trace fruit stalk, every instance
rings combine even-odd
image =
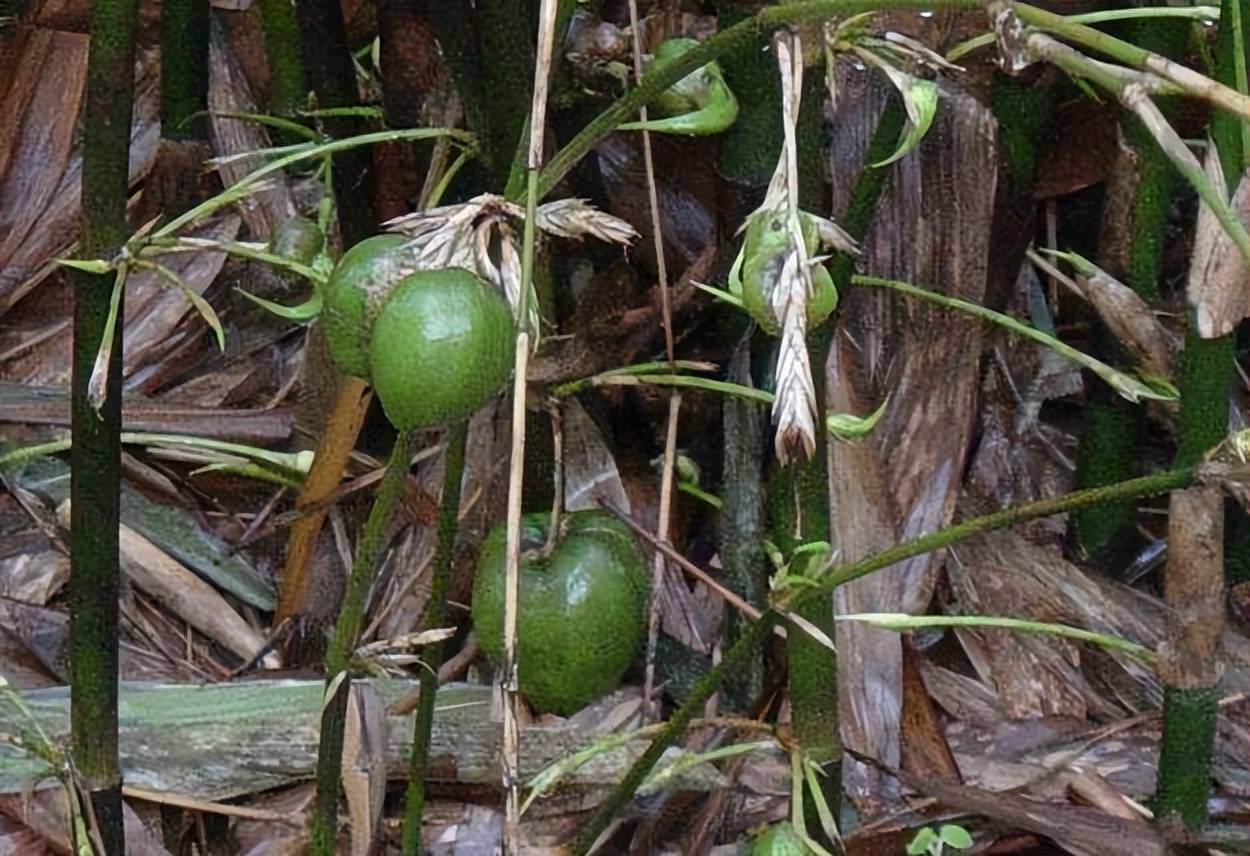
[[[835,568],[790,603],[789,608],[795,612],[830,595],[837,586],[910,558],[945,548],[980,533],[998,530],[1037,519],[1118,500],[1156,495],[1188,486],[1200,477],[1199,467],[1189,466],[1111,485],[1078,491],[1053,498],[1017,506],[968,520],[904,542],[851,564]],[[747,626],[739,639],[697,685],[640,757],[579,831],[571,847],[572,853],[585,854],[616,815],[630,799],[661,755],[679,739],[710,696],[719,689],[727,676],[750,660],[780,616],[771,607],[758,619]]]
[[[426,629],[441,628],[446,620],[446,595],[452,571],[454,546],[458,523],[468,424],[464,422],[446,431],[447,447],[437,529],[437,542],[433,565],[430,591],[423,624]],[[444,642],[436,642],[425,648],[424,666],[420,675],[420,688],[414,727],[401,846],[401,852],[407,856],[415,856],[421,851],[421,829],[425,798],[425,777],[428,761],[439,669],[444,655]]]
[[[402,496],[419,431],[400,431],[358,544],[355,558],[347,582],[341,610],[326,652],[325,663],[327,694],[322,713],[316,773],[316,800],[310,835],[310,852],[317,856],[334,856],[337,835],[337,816],[345,722],[350,688],[349,664],[360,632],[366,598],[378,564],[387,546],[389,528]]]

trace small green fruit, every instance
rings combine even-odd
[[[366,239],[351,247],[341,258],[329,277],[325,290],[321,321],[329,354],[336,366],[346,374],[369,379],[368,347],[371,329],[379,307],[392,286],[399,280],[416,269],[414,254],[405,249],[410,239],[398,234],[383,234]]]
[[[303,216],[295,215],[276,227],[271,234],[268,249],[269,253],[306,265],[310,265],[320,252],[324,244],[324,236],[316,223]]]
[[[413,272],[392,285],[376,315],[368,341],[368,373],[388,419],[401,431],[446,425],[468,418],[504,386],[512,370],[515,329],[511,310],[499,291],[461,267]]]
[[[755,840],[752,850],[752,856],[810,856],[811,851],[795,831],[791,823],[787,822],[781,822],[771,826]]]
[[[535,554],[544,546],[551,516],[544,512],[523,517],[522,550],[535,550],[522,556],[518,629],[519,689],[537,710],[568,715],[615,688],[640,647],[645,634],[645,611],[650,586],[647,566],[628,527],[604,512],[585,511],[564,515],[560,535],[549,557]],[[474,589],[472,614],[481,647],[496,664],[501,660],[505,576],[506,526],[500,523],[484,542]]]
[[[747,227],[742,251],[741,296],[746,310],[769,335],[779,335],[781,327],[780,320],[775,316],[769,297],[781,275],[789,245],[789,234],[782,216],[774,211],[763,216],[753,217]],[[811,268],[812,290],[807,300],[806,319],[809,327],[822,323],[836,308],[838,295],[830,274],[822,263]],[[809,259],[820,250],[817,221],[801,211],[800,219],[806,249]]]

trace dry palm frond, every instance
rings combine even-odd
[[[523,208],[496,194],[482,194],[463,203],[438,207],[392,219],[384,224],[387,228],[410,236],[419,254],[422,266],[427,268],[460,267],[473,271],[502,290],[516,314],[521,306],[521,263],[516,234],[509,219],[523,220],[525,212]],[[538,206],[534,226],[552,235],[567,238],[595,237],[608,242],[627,244],[637,237],[637,232],[627,222],[596,209],[581,199],[564,199]],[[518,325],[530,333],[536,348],[539,325],[537,302],[532,296],[526,303],[525,319],[517,318]]]

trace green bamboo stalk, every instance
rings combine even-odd
[[[835,568],[819,580],[815,586],[803,590],[787,603],[778,603],[776,607],[797,610],[828,596],[837,586],[913,557],[945,548],[980,533],[998,530],[1033,520],[1125,498],[1153,496],[1188,486],[1197,481],[1199,469],[1191,465],[1112,485],[1078,491],[1058,497],[1017,506],[972,519],[901,543],[857,562]],[[780,618],[775,608],[770,608],[757,620],[748,625],[739,641],[726,651],[720,663],[713,667],[670,718],[665,726],[582,828],[571,846],[573,853],[585,854],[610,822],[629,800],[661,755],[678,740],[709,697],[720,688],[726,677],[749,660],[757,646],[770,635],[772,627]]]
[[[305,72],[320,109],[359,106],[360,99],[354,65],[347,41],[346,29],[339,0],[300,0],[295,7]],[[362,147],[337,152],[333,157],[332,185],[343,245],[348,248],[376,232],[377,224],[371,182],[371,153]],[[362,133],[364,128],[360,119],[352,116],[340,116],[322,119],[331,136],[342,138]]]
[[[514,0],[481,0],[470,7],[456,0],[435,0],[429,18],[436,31],[440,47],[454,79],[463,104],[468,125],[478,139],[481,159],[497,187],[503,187],[508,180],[518,153],[524,151],[523,133],[529,115],[532,80],[517,69],[534,67],[534,46],[527,23],[529,6]],[[524,182],[517,182],[514,189],[523,190]]]
[[[208,74],[209,0],[164,0],[161,4],[161,133],[163,139],[175,141],[206,139],[204,113],[207,108]]]
[[[447,431],[447,449],[437,531],[437,543],[432,572],[431,585],[423,625],[428,629],[441,628],[446,620],[446,595],[452,572],[454,545],[458,523],[468,424],[464,423]],[[425,786],[439,669],[444,656],[444,643],[437,642],[425,648],[425,663],[420,675],[419,697],[414,726],[401,846],[401,853],[414,856],[420,852],[422,819],[426,796]]]
[[[401,500],[418,437],[418,431],[400,431],[359,541],[334,631],[328,645],[325,660],[327,696],[322,713],[316,775],[316,802],[310,830],[310,852],[318,856],[334,856],[337,836],[337,815],[345,724],[350,685],[349,664],[358,640],[368,593],[377,567],[387,546],[389,527]]]
[[[274,115],[291,116],[303,106],[308,91],[293,0],[258,0],[264,30],[265,46],[269,75],[268,111]]]
[[[125,853],[117,731],[120,457],[122,328],[121,305],[117,307],[103,402],[98,412],[89,404],[89,383],[108,323],[115,277],[74,272],[72,395],[70,633],[71,753],[92,808],[99,835],[109,854]],[[85,258],[112,258],[126,241],[128,230],[126,213],[138,0],[97,0],[91,9],[89,54],[84,122],[80,251]]]
[[[1197,686],[1165,684],[1163,726],[1156,797],[1158,816],[1165,819],[1178,817],[1187,828],[1200,829],[1206,821],[1216,729],[1218,693],[1216,686],[1199,680]],[[1206,450],[1223,439],[1227,430],[1229,386],[1233,379],[1235,342],[1233,334],[1211,339],[1202,339],[1191,311],[1177,384],[1181,392],[1176,462],[1182,466],[1198,462]],[[1225,0],[1221,7],[1221,19],[1216,52],[1216,79],[1247,92],[1245,29],[1248,6],[1239,0]],[[1250,136],[1245,119],[1216,111],[1211,120],[1211,136],[1219,151],[1227,182],[1226,189],[1231,195],[1250,161]],[[1225,543],[1236,545],[1236,535]],[[1210,607],[1222,611],[1222,602]],[[1168,580],[1169,586],[1180,581]]]
[[[1130,212],[1127,271],[1113,272],[1149,304],[1157,303],[1160,295],[1158,284],[1169,204],[1176,178],[1169,160],[1137,117],[1126,116],[1123,121],[1124,135],[1137,156],[1137,180]],[[1077,459],[1076,484],[1082,488],[1114,483],[1133,476],[1138,470],[1144,433],[1144,414],[1141,408],[1098,387],[1087,402]],[[1107,559],[1130,534],[1135,510],[1130,503],[1125,502],[1073,515],[1071,524],[1083,550],[1090,556]],[[1173,56],[1184,50],[1187,28],[1175,21],[1150,20],[1133,22],[1137,44],[1153,52]],[[1100,328],[1098,356],[1111,358],[1116,348],[1104,326]],[[1166,104],[1161,107],[1174,115],[1176,105]]]

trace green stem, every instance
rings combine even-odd
[[[161,98],[162,138],[168,140],[196,140],[205,138],[203,114],[207,107],[208,74],[209,0],[163,0],[161,7]]]
[[[623,123],[635,118],[640,107],[645,106],[680,79],[711,61],[750,44],[760,34],[784,24],[793,24],[868,11],[891,9],[973,9],[981,7],[977,0],[947,0],[943,2],[927,2],[923,0],[808,0],[804,2],[765,7],[752,16],[718,33],[691,50],[657,66],[640,80],[638,84],[583,128],[570,142],[554,155],[542,172],[538,185],[539,198],[545,197],[570,170],[605,137]]]
[[[258,0],[264,29],[266,57],[269,71],[269,86],[268,109],[272,114],[292,117],[302,106],[307,93],[304,66],[300,48],[299,32],[293,0]]]
[[[1149,304],[1159,301],[1158,279],[1165,238],[1165,228],[1175,177],[1169,161],[1139,119],[1128,115],[1123,121],[1124,134],[1137,155],[1136,183],[1129,212],[1127,270],[1113,272]],[[1132,404],[1099,388],[1089,394],[1077,465],[1077,486],[1088,487],[1113,483],[1130,477],[1138,471],[1144,427],[1144,413]],[[1112,557],[1131,534],[1134,511],[1131,503],[1125,502],[1073,515],[1072,524],[1084,552],[1099,559]],[[1139,42],[1153,51],[1174,55],[1184,49],[1185,27],[1167,21],[1137,22],[1134,27]],[[1101,355],[1112,359],[1116,348],[1105,327],[1100,326]]]
[[[1218,692],[1215,685],[1207,685],[1199,676],[1185,676],[1198,686],[1166,685],[1157,793],[1157,813],[1161,818],[1176,817],[1189,829],[1200,829],[1206,821],[1216,729]],[[1222,441],[1227,430],[1229,386],[1234,377],[1235,349],[1234,334],[1210,339],[1201,339],[1191,310],[1178,381],[1181,393],[1176,462],[1185,466],[1200,461],[1205,450]],[[1196,610],[1217,620],[1222,614],[1226,554],[1203,562],[1169,560],[1167,587],[1189,602],[1198,591],[1214,593],[1209,603],[1170,604]],[[1221,7],[1221,20],[1217,51],[1217,78],[1246,92],[1245,17],[1242,0],[1225,0]],[[1244,118],[1216,113],[1211,120],[1211,135],[1221,157],[1227,184],[1219,191],[1233,193],[1250,156]],[[1184,633],[1171,642],[1176,649],[1187,644]],[[1236,532],[1227,533],[1233,538],[1225,544],[1236,544]],[[1184,662],[1185,651],[1176,651]],[[1223,515],[1222,507],[1212,512]]]
[[[1156,495],[1187,486],[1198,478],[1198,467],[1184,467],[1121,483],[1072,493],[1011,508],[972,519],[904,542],[854,563],[837,567],[821,578],[819,584],[801,592],[788,605],[789,610],[796,611],[828,597],[837,586],[916,556],[943,549],[977,534],[1002,529],[1025,522],[1119,499]],[[573,853],[584,854],[634,793],[661,755],[678,740],[708,698],[719,689],[727,675],[742,667],[754,654],[754,649],[770,635],[772,626],[780,618],[774,607],[770,608],[757,620],[746,627],[739,641],[726,651],[720,663],[713,667],[670,718],[666,725],[578,833],[572,847]]]
[[[452,572],[454,543],[458,524],[461,490],[468,427],[465,423],[449,430],[439,517],[437,527],[437,543],[428,602],[423,625],[428,629],[442,628],[446,620],[446,595]],[[401,852],[415,856],[420,852],[422,819],[426,796],[425,787],[439,670],[443,659],[444,643],[437,642],[425,648],[424,667],[421,672],[418,705],[415,718],[401,847]]]
[[[71,753],[92,806],[98,832],[108,853],[125,853],[117,733],[120,459],[122,322],[120,305],[113,329],[103,404],[98,412],[89,404],[89,382],[109,319],[115,275],[73,274],[74,290],[72,391],[70,631]],[[138,0],[98,0],[92,5],[84,129],[80,250],[85,258],[111,258],[122,246],[128,233],[126,215]]]
[[[305,69],[320,108],[355,107],[360,101],[354,64],[347,42],[346,29],[339,0],[300,0],[295,8]],[[333,158],[331,181],[343,245],[348,248],[376,232],[378,220],[375,211],[371,180],[372,153],[362,148],[353,148],[336,153]],[[324,119],[326,128],[333,136],[343,138],[363,131],[361,120],[349,116]]]
[[[761,606],[766,588],[768,561],[763,548],[763,476],[762,472],[763,434],[760,411],[750,403],[728,395],[722,403],[724,450],[721,493],[722,503],[719,524],[721,564],[727,586],[751,605]],[[762,687],[761,662],[754,657],[732,680],[729,694],[738,709],[747,709]],[[750,344],[744,341],[731,359],[729,370],[732,380],[750,382]],[[732,645],[742,633],[744,619],[735,611],[728,611],[726,622],[726,644]]]
[[[325,660],[327,697],[322,713],[316,773],[316,804],[310,832],[310,852],[318,856],[334,856],[337,836],[337,814],[345,724],[350,685],[349,664],[359,636],[368,592],[378,565],[387,545],[390,525],[403,495],[410,464],[419,435],[414,431],[401,431],[396,439],[392,453],[359,541],[334,632],[328,644]]]

